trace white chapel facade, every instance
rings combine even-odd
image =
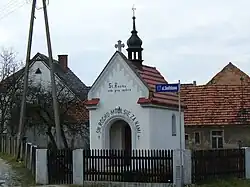
[[[89,110],[90,136],[90,149],[120,149],[124,150],[147,149],[173,149],[180,148],[180,135],[182,140],[182,145],[184,145],[184,116],[183,109],[180,116],[178,110],[178,96],[173,93],[155,93],[155,85],[167,83],[163,76],[159,72],[156,68],[144,65],[142,58],[142,40],[138,37],[135,25],[135,16],[133,16],[133,28],[131,37],[128,39],[127,44],[128,58],[120,50],[123,44],[119,41],[116,47],[120,48],[114,54],[94,83],[88,94],[88,99],[85,104]],[[180,131],[180,119],[181,121],[181,134]]]

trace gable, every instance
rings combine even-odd
[[[54,69],[56,78],[60,80],[70,91],[82,100],[86,99],[88,91],[89,91],[89,87],[84,84],[68,67],[68,72],[64,72],[61,68],[58,61],[54,60],[53,59],[54,65]],[[49,60],[48,57],[40,53],[37,53],[30,61],[29,67],[31,75],[32,74],[34,74],[41,79],[42,76],[43,78],[45,75],[50,82]],[[22,68],[18,73],[19,80],[23,77],[25,68]],[[41,65],[36,64],[36,66],[40,66],[32,69],[34,70],[31,70],[35,62],[36,63],[38,62]],[[36,74],[34,73],[36,72],[38,68],[39,68],[42,73],[40,74]]]
[[[88,99],[97,98],[99,98],[101,93],[104,91],[107,92],[111,92],[111,90],[116,91],[112,88],[119,86],[120,90],[125,90],[127,89],[133,89],[133,91],[140,92],[140,95],[144,97],[148,97],[149,91],[147,87],[141,80],[138,76],[131,68],[124,58],[123,58],[119,52],[116,52],[112,57],[101,73],[96,80],[90,90],[88,94]],[[125,86],[129,84],[127,83],[131,83],[131,88]],[[114,84],[116,83],[117,85]]]
[[[248,83],[250,82],[250,78],[247,74],[242,71],[237,67],[230,62],[227,66],[226,66],[210,80],[207,84],[208,85],[240,85],[243,83],[247,84]]]

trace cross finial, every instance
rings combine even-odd
[[[118,44],[115,44],[115,48],[118,48],[118,51],[121,52],[122,52],[122,48],[124,48],[125,47],[124,42],[123,44],[121,40],[118,40]]]
[[[136,9],[134,4],[132,8],[133,13],[133,17],[135,17],[135,11]]]

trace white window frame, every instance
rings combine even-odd
[[[196,145],[200,145],[201,143],[201,132],[197,131],[193,133],[194,137],[194,142]],[[196,136],[195,137],[196,133],[200,134],[199,135],[199,143],[196,143],[196,138],[195,140]]]
[[[222,129],[214,129],[210,131],[210,135],[211,147],[212,149],[223,149],[224,147],[224,130]],[[213,137],[217,138],[216,143],[216,145],[217,143],[216,148],[213,148],[212,143],[212,139]],[[222,138],[222,143],[223,147],[222,148],[218,148],[218,138]],[[213,132],[218,132],[219,131],[223,134],[221,135],[212,135]]]
[[[171,124],[172,132],[172,136],[176,136],[177,134],[177,127],[176,123],[177,125],[176,120],[176,115],[174,114],[172,114],[171,119]]]

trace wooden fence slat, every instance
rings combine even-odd
[[[134,150],[129,152],[122,150],[84,150],[84,169],[84,179],[90,181],[105,181],[128,182],[142,182],[165,183],[173,183],[173,150]]]
[[[243,149],[216,149],[214,150],[194,150],[192,153],[192,182],[195,183],[200,183],[204,182],[204,183],[209,180],[220,179],[224,179],[228,178],[233,177],[243,178],[245,175],[245,150]]]

